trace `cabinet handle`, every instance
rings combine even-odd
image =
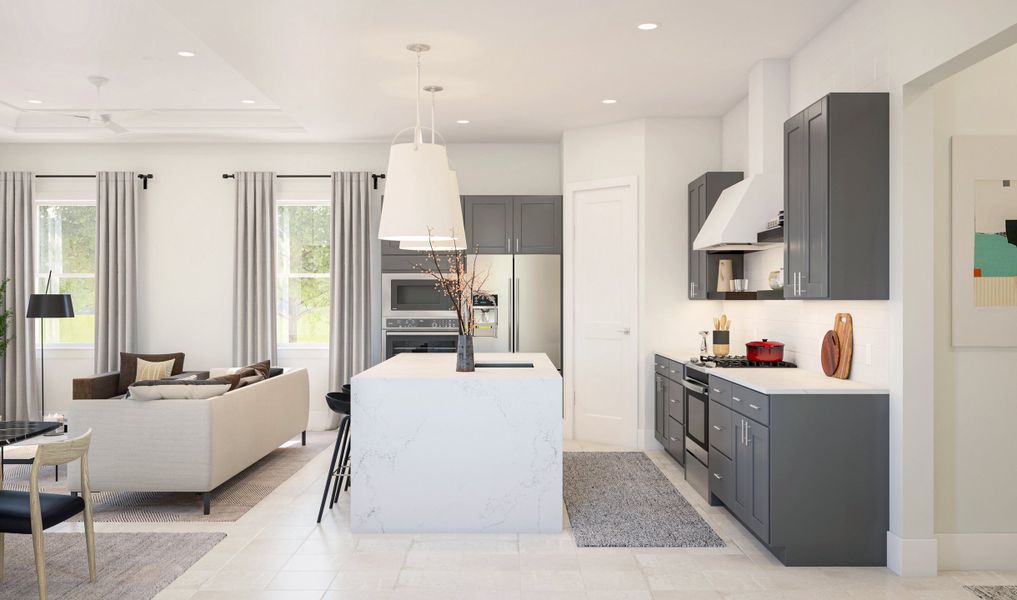
[[[671,369],[670,372],[671,374],[675,374],[675,370]]]
[[[518,253],[520,248],[520,243],[519,238],[516,238],[515,243],[515,249],[516,253]]]
[[[672,398],[671,400],[670,398],[670,402],[672,403],[676,403],[676,400]]]
[[[760,410],[760,407],[754,404],[751,404],[750,402],[749,407],[755,410]]]
[[[715,425],[711,427],[717,431],[721,431],[723,428],[719,426]]]
[[[749,433],[750,427],[750,426],[747,420],[745,423],[745,437],[746,441],[745,444],[747,446],[752,442],[751,437]]]
[[[720,394],[721,392],[721,390],[717,388],[713,388],[713,391],[716,393]]]
[[[511,242],[511,238],[506,237],[506,250],[507,252],[511,252],[511,247],[512,249]]]
[[[678,440],[674,437],[669,437],[670,441],[675,442]]]
[[[716,473],[713,473],[713,476],[718,480],[722,480],[723,478],[724,477]]]
[[[742,402],[742,400],[737,397],[732,396],[732,399],[736,402]]]

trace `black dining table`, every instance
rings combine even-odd
[[[56,430],[64,425],[59,422],[37,421],[0,421],[0,482],[3,476],[2,469],[4,462],[3,453],[4,447]],[[11,460],[10,463],[30,463],[31,460]]]

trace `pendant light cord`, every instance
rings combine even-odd
[[[415,144],[415,148],[419,148],[419,146],[422,142],[422,135],[420,119],[420,102],[421,80],[421,53],[418,49],[416,53],[417,57],[416,74],[416,123],[414,135]]]
[[[430,91],[431,97],[431,143],[435,145],[435,130],[436,126],[435,121],[435,96],[436,90],[432,87]]]

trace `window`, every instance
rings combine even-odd
[[[329,201],[279,201],[277,208],[277,314],[278,340],[279,344],[327,345],[329,336],[331,243],[330,219],[331,211]]]
[[[71,293],[75,317],[70,319],[45,319],[43,335],[46,343],[67,344],[94,344],[95,302],[95,284],[97,217],[95,203],[76,201],[44,201],[37,204],[37,276],[36,289],[40,294],[46,291],[48,272],[52,270],[50,293]]]

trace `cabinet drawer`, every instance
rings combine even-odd
[[[684,364],[671,360],[667,360],[667,371],[665,374],[668,378],[674,381],[680,381],[683,377]]]
[[[735,445],[734,418],[731,410],[716,402],[711,402],[709,413],[709,439],[712,453],[714,448],[729,457],[734,457]]]
[[[715,376],[709,375],[709,393],[710,399],[730,408],[731,406],[732,383]]]
[[[655,355],[654,360],[654,365],[655,373],[663,375],[666,375],[669,369],[669,360],[659,355]]]
[[[666,422],[665,443],[665,448],[670,455],[681,464],[684,464],[684,428],[681,423],[669,417]]]
[[[731,394],[731,408],[737,412],[750,418],[764,425],[768,425],[768,417],[769,397],[759,392],[737,385],[732,385]]]
[[[684,395],[684,387],[676,381],[668,381],[666,384],[666,409],[669,417],[681,423],[685,424]]]
[[[729,505],[732,494],[734,482],[734,465],[731,459],[718,452],[716,448],[711,448],[709,456],[709,491],[726,505]]]

